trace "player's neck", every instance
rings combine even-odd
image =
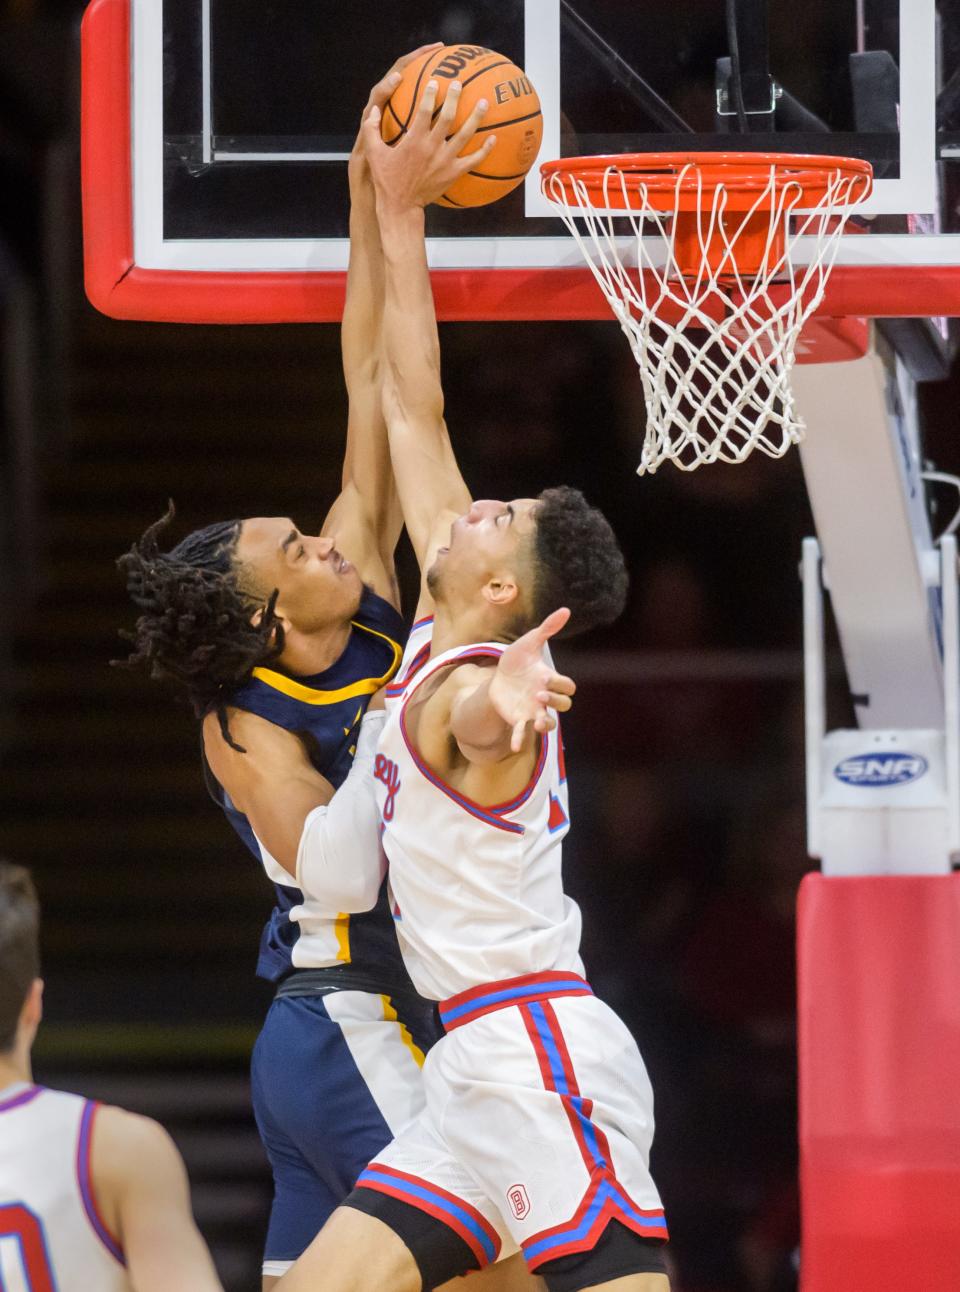
[[[17,1045],[8,1053],[0,1054],[0,1091],[19,1083],[31,1083],[32,1075],[29,1053],[21,1054]]]
[[[303,676],[310,676],[324,671],[335,663],[347,647],[352,630],[351,621],[332,624],[314,632],[306,633],[293,629],[287,631],[283,650],[277,661],[287,672]]]
[[[435,609],[434,625],[432,635],[431,655],[435,657],[442,653],[459,647],[472,645],[481,642],[502,640],[484,612],[477,613],[470,609],[455,610],[449,607],[438,604]]]

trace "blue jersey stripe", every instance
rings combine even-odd
[[[534,1002],[528,1006],[529,1012],[534,1021],[548,1059],[555,1090],[562,1095],[570,1095],[562,1060],[545,1013],[541,1004]]]
[[[582,1129],[587,1146],[597,1165],[607,1167],[611,1165],[601,1153],[596,1135],[596,1130],[592,1122],[583,1109],[583,1096],[571,1096],[570,1102],[576,1113]]]
[[[366,1181],[380,1183],[424,1201],[454,1217],[476,1237],[491,1263],[496,1259],[496,1249],[488,1234],[466,1210],[445,1196],[434,1191],[425,1184],[419,1184],[396,1175],[379,1172],[374,1165],[361,1173],[357,1183],[362,1184]]]
[[[464,1015],[504,1002],[523,1001],[533,997],[542,997],[560,992],[573,990],[583,993],[590,991],[582,979],[572,979],[568,981],[556,981],[531,983],[480,996],[447,1010],[441,1009],[441,1019],[445,1024],[456,1020]]]
[[[628,1203],[611,1183],[605,1180],[601,1184],[590,1206],[577,1223],[523,1247],[525,1256],[529,1259],[535,1259],[557,1247],[585,1240],[607,1202],[612,1201],[640,1227],[653,1231],[665,1229],[665,1222],[662,1212],[652,1216],[644,1216]]]

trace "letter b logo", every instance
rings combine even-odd
[[[507,1197],[513,1216],[518,1220],[523,1220],[530,1212],[530,1203],[524,1184],[515,1184],[508,1189]]]

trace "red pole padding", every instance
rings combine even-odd
[[[960,876],[831,878],[810,874],[800,888],[798,932],[801,1192],[803,1209],[801,1264],[802,1292],[957,1292],[960,1287]]]

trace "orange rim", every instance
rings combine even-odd
[[[863,201],[872,191],[873,170],[869,162],[848,157],[758,152],[667,152],[605,155],[565,158],[540,165],[544,187],[553,179],[562,185],[566,198],[575,206],[584,203],[584,190],[591,206],[596,196],[604,200],[595,204],[607,209],[675,211],[699,208],[701,195],[723,189],[736,205],[759,203],[758,210],[772,205],[773,194],[790,185],[797,193],[796,206],[814,206],[831,192],[838,174],[844,181],[832,204],[843,207]],[[616,178],[613,184],[607,178],[611,171]],[[764,204],[765,192],[772,200]]]

